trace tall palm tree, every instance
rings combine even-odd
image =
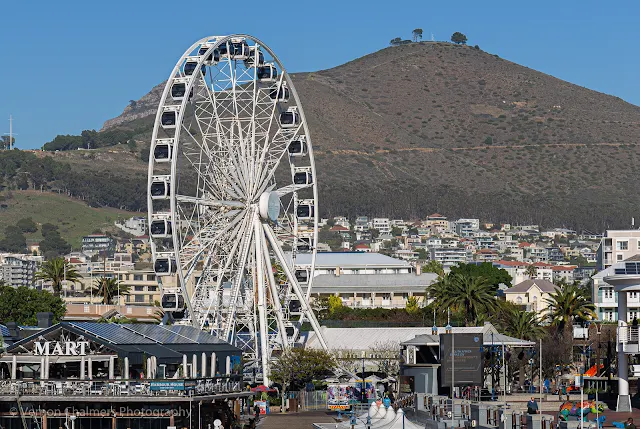
[[[546,332],[541,324],[541,320],[536,313],[527,311],[512,306],[510,307],[504,307],[502,316],[504,332],[508,335],[521,339],[535,341],[545,336]],[[519,375],[519,382],[520,386],[524,385],[525,377],[525,359],[518,359]]]
[[[77,283],[82,277],[70,263],[62,257],[57,257],[44,262],[34,277],[37,280],[42,280],[46,282],[51,282],[54,293],[59,297],[61,294],[63,281]]]
[[[537,267],[533,264],[529,264],[525,270],[525,274],[529,276],[529,278],[533,278],[537,277]]]
[[[590,300],[588,295],[588,291],[574,284],[561,284],[555,292],[550,295],[546,300],[549,307],[547,316],[552,324],[556,326],[561,332],[574,321],[578,319],[585,320],[596,319],[595,306]]]
[[[89,292],[102,297],[103,301],[103,304],[111,304],[116,296],[129,295],[131,286],[122,284],[118,279],[114,278],[99,277],[94,282],[94,287]]]
[[[464,312],[464,318],[465,326],[476,325],[479,314],[488,314],[494,311],[497,307],[494,287],[485,277],[449,273],[428,287],[426,292],[429,297],[433,299],[436,307],[442,310],[449,308],[462,311]]]

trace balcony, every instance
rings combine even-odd
[[[14,396],[52,397],[62,399],[82,401],[88,397],[116,400],[125,400],[137,398],[170,397],[179,398],[183,397],[187,398],[201,396],[222,395],[243,392],[243,386],[242,375],[236,376],[219,377],[203,379],[177,379],[138,381],[127,381],[49,380],[32,381],[8,380],[0,381],[0,397],[9,395]]]
[[[617,336],[618,350],[621,350],[625,353],[632,354],[636,354],[640,353],[640,348],[639,339],[640,339],[638,326],[619,326],[617,329]]]

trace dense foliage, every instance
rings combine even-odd
[[[66,308],[64,303],[61,298],[57,297],[46,291],[40,291],[35,289],[22,286],[17,288],[2,284],[0,287],[0,323],[15,322],[21,325],[27,325],[31,326],[37,324],[36,313],[41,312],[52,312],[54,316],[54,323],[58,322],[66,312]]]
[[[496,291],[501,283],[508,286],[511,285],[512,278],[506,270],[498,268],[489,262],[484,262],[480,264],[464,264],[464,263],[451,267],[451,274],[472,277],[483,277]]]
[[[273,362],[271,370],[271,376],[272,380],[282,385],[285,391],[303,388],[311,381],[327,377],[331,374],[336,365],[334,357],[326,351],[307,348],[289,348],[283,352],[281,356]]]
[[[64,282],[71,283],[77,282],[82,276],[68,261],[61,257],[58,257],[44,262],[35,276],[35,280],[42,280],[46,282],[51,282],[54,292],[57,296],[61,296],[62,287]]]
[[[89,292],[94,295],[102,297],[103,304],[114,304],[114,298],[124,295],[129,295],[131,286],[122,284],[117,278],[111,278],[102,277],[95,279],[93,287]]]
[[[42,230],[43,239],[40,243],[40,250],[46,259],[51,259],[69,253],[71,250],[71,245],[62,238],[56,226],[49,224],[44,224]]]
[[[126,143],[137,133],[132,130],[115,129],[106,131],[98,132],[94,130],[84,130],[79,136],[75,135],[58,135],[52,141],[45,144],[42,148],[47,151],[85,149],[93,149],[110,146],[122,143]]]
[[[4,238],[0,242],[0,250],[16,253],[24,253],[26,250],[26,239],[21,229],[16,226],[10,225],[5,228],[4,234]]]

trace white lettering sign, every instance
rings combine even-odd
[[[70,342],[70,341],[62,343],[57,341],[45,341],[43,342],[35,342],[33,351],[34,355],[49,356],[85,356],[89,347],[89,342],[87,341]]]

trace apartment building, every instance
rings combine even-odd
[[[430,259],[440,262],[444,267],[449,267],[463,263],[468,262],[469,258],[468,252],[465,248],[447,247],[433,247],[429,248]]]
[[[88,256],[92,256],[98,254],[105,253],[109,256],[112,256],[115,251],[115,241],[113,238],[106,235],[98,234],[93,234],[88,236],[83,237],[82,242],[82,253]]]
[[[618,292],[615,291],[614,286],[605,282],[604,278],[614,275],[616,268],[624,268],[624,261],[613,264],[591,277],[592,299],[599,320],[613,322],[618,322]],[[635,318],[640,318],[640,293],[636,292],[627,292],[627,323]]]
[[[596,266],[599,272],[617,263],[625,260],[635,255],[640,254],[640,230],[607,230],[604,236],[601,240],[596,252]]]
[[[455,232],[461,237],[472,237],[479,229],[480,223],[479,219],[460,219],[455,222]]]
[[[391,233],[391,229],[390,220],[387,218],[375,218],[372,220],[372,224],[371,226],[373,229],[378,230],[380,234],[387,234]]]
[[[0,279],[5,283],[14,287],[27,286],[33,286],[35,282],[34,277],[42,261],[42,257],[20,254],[0,254]]]

